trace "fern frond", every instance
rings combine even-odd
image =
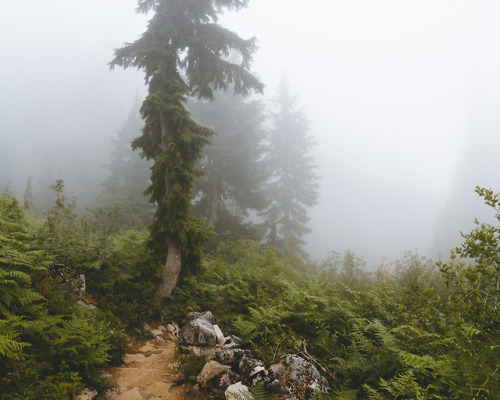
[[[250,392],[253,397],[251,397],[255,400],[267,400],[268,398],[267,394],[264,387],[264,382],[259,382],[254,385],[254,386],[250,388]]]
[[[6,273],[5,277],[6,276],[20,280],[23,283],[30,283],[31,281],[31,279],[29,275],[21,271],[15,270],[8,270],[10,271],[5,271]]]
[[[11,326],[11,321],[5,320],[0,320],[0,355],[4,356],[8,358],[12,358],[16,357],[21,350],[30,344],[23,342],[17,340],[19,334]]]

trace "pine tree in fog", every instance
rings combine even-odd
[[[138,151],[132,149],[132,141],[140,135],[143,124],[139,111],[140,103],[136,100],[125,123],[113,140],[113,149],[108,167],[110,174],[103,184],[103,192],[98,200],[97,205],[105,209],[111,209],[118,206],[119,212],[118,223],[125,228],[143,228],[149,224],[154,212],[154,208],[143,193],[148,188],[151,162],[141,158]]]
[[[267,243],[277,247],[281,254],[287,253],[292,247],[300,248],[304,243],[301,238],[311,230],[307,226],[309,219],[306,209],[317,204],[319,183],[318,177],[315,173],[315,162],[309,152],[314,143],[308,135],[308,122],[305,112],[296,106],[296,96],[291,94],[288,82],[283,78],[280,83],[275,104],[275,109],[271,116],[273,125],[269,135],[268,162],[271,178],[268,190],[270,205],[262,214],[265,222]]]
[[[211,100],[215,89],[226,89],[231,82],[237,94],[245,94],[250,90],[262,91],[262,84],[248,72],[251,57],[256,48],[254,39],[244,40],[234,33],[218,25],[218,14],[225,9],[239,9],[247,5],[247,0],[218,0],[196,1],[174,0],[139,0],[138,12],[155,11],[145,33],[136,41],[117,50],[110,66],[135,67],[144,70],[149,89],[149,93],[142,105],[141,113],[145,123],[141,136],[133,141],[134,148],[139,148],[147,159],[154,161],[148,192],[151,196],[150,201],[157,205],[151,226],[151,244],[156,253],[166,255],[162,282],[157,290],[157,300],[161,301],[164,295],[170,294],[177,283],[182,266],[194,266],[199,264],[201,244],[211,236],[203,220],[191,216],[194,181],[198,175],[196,165],[213,131],[194,122],[184,106],[188,94]],[[226,60],[231,51],[240,53],[242,61],[239,65]]]
[[[24,207],[25,211],[33,207],[34,203],[34,198],[32,184],[32,176],[29,176],[23,196]]]
[[[206,219],[209,226],[213,226],[217,236],[216,242],[225,239],[228,233],[234,238],[259,239],[259,229],[248,219],[250,212],[262,210],[265,204],[263,189],[266,182],[266,173],[263,167],[264,137],[265,133],[263,127],[264,114],[262,102],[255,100],[248,100],[225,91],[217,91],[213,102],[193,101],[189,106],[193,118],[199,123],[212,129],[216,134],[211,139],[211,143],[205,147],[203,156],[199,163],[199,168],[204,174],[195,182],[195,201],[194,214]]]

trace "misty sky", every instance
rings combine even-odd
[[[498,53],[500,4],[494,1],[417,1],[253,0],[247,10],[222,17],[221,23],[245,37],[257,36],[260,48],[253,65],[256,73],[266,85],[265,98],[273,98],[277,80],[285,73],[309,116],[322,186],[320,204],[311,211],[313,233],[308,236],[308,249],[315,259],[324,257],[328,251],[350,249],[364,256],[370,268],[380,263],[381,257],[398,258],[404,250],[417,250],[423,254],[430,254],[439,218],[459,221],[457,216],[444,217],[446,207],[460,209],[460,196],[474,198],[473,187],[478,184],[500,190],[496,173],[497,165],[481,165],[498,143],[497,117],[500,94]],[[13,175],[22,177],[16,184],[22,189],[28,176],[46,168],[56,177],[67,172],[67,164],[99,173],[110,148],[110,139],[124,122],[136,95],[144,93],[142,74],[134,71],[109,70],[107,64],[112,58],[114,49],[137,38],[145,29],[147,18],[134,13],[136,0],[0,0],[0,94],[0,184]],[[461,216],[465,219],[475,215],[472,211]],[[96,170],[85,166],[90,161]]]

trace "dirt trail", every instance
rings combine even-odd
[[[160,344],[157,343],[158,340],[150,340],[132,344],[124,358],[124,366],[120,367],[113,367],[108,370],[117,386],[121,387],[120,394],[115,400],[184,400],[188,398],[186,386],[174,384],[175,374],[171,366],[176,358],[176,347],[172,337],[165,331],[165,338],[161,337],[160,341],[165,340]]]

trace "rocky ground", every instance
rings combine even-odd
[[[329,383],[309,360],[313,361],[305,348],[297,354],[288,354],[281,356],[272,366],[266,366],[254,351],[241,349],[231,337],[225,337],[220,330],[212,313],[208,311],[202,313],[192,312],[187,315],[185,324],[181,329],[173,323],[165,327],[152,328],[147,324],[143,327],[151,339],[129,342],[129,350],[124,358],[124,364],[119,367],[112,367],[107,371],[117,387],[104,395],[105,400],[180,400],[210,398],[233,400],[243,397],[252,398],[248,389],[260,383],[273,400],[295,400],[304,399],[314,392],[326,392],[330,390]],[[178,350],[193,356],[203,355],[205,364],[196,378],[196,386],[176,384],[175,362]],[[79,400],[93,400],[97,392],[80,394]]]
[[[129,350],[125,356],[123,366],[110,368],[107,372],[111,375],[118,388],[106,394],[106,400],[184,400],[188,398],[188,388],[184,385],[175,385],[175,372],[172,368],[176,358],[176,346],[173,335],[161,326],[160,329],[154,329],[150,330],[155,339],[133,342],[129,343]]]

